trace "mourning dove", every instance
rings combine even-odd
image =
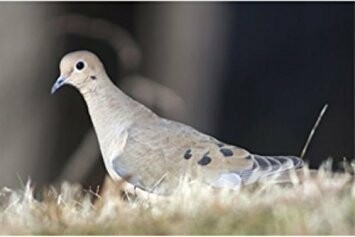
[[[128,95],[139,101],[154,111],[163,116],[177,120],[184,120],[187,114],[185,102],[180,95],[168,87],[141,75],[137,71],[141,63],[142,54],[140,49],[133,37],[128,31],[118,25],[113,23],[106,19],[91,17],[87,17],[80,14],[65,14],[54,18],[48,22],[49,29],[54,29],[52,33],[60,37],[73,35],[104,42],[111,47],[117,58],[117,66],[119,69],[119,77],[115,78],[114,82]],[[97,142],[96,135],[93,129],[89,129],[71,154],[61,172],[56,178],[55,184],[59,186],[64,179],[71,181],[76,181],[81,180],[85,184],[93,170],[97,172],[104,172],[97,166],[100,156],[100,150]],[[90,182],[90,185],[95,184],[95,182]]]
[[[303,161],[299,158],[291,156],[263,156],[252,154],[242,148],[222,142],[208,135],[202,133],[187,125],[159,117],[149,109],[131,98],[114,85],[106,73],[103,65],[98,57],[89,51],[77,51],[65,55],[60,62],[60,76],[51,89],[52,94],[65,84],[76,87],[84,98],[95,130],[106,169],[113,179],[119,179],[123,178],[136,187],[155,194],[167,195],[172,193],[182,179],[194,180],[199,179],[204,183],[214,187],[237,188],[244,184],[249,184],[268,177],[283,174],[303,166]]]

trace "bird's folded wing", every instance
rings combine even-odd
[[[162,119],[151,122],[149,120],[145,123],[141,122],[132,124],[128,130],[128,136],[125,148],[120,158],[123,164],[127,167],[127,171],[138,177],[143,186],[151,186],[162,180],[175,184],[179,179],[187,173],[192,176],[201,175],[203,179],[209,183],[213,183],[220,178],[223,174],[240,172],[246,169],[251,169],[253,165],[253,161],[249,156],[249,152],[241,148],[225,144],[209,136],[203,134],[188,126],[178,123]]]

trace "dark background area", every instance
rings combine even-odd
[[[238,4],[233,7],[233,29],[230,36],[231,41],[223,84],[223,97],[218,116],[219,131],[216,133],[230,142],[238,141],[241,145],[258,152],[269,154],[300,154],[309,133],[322,107],[326,103],[330,106],[322,121],[315,135],[306,157],[310,162],[311,167],[317,167],[326,157],[332,157],[338,161],[345,157],[353,159],[354,129],[353,62],[354,25],[352,4],[318,4],[314,3],[300,4],[274,4]]]
[[[137,73],[172,89],[186,101],[186,114],[180,117],[167,113],[163,115],[189,124],[228,143],[237,145],[259,154],[286,154],[299,155],[322,107],[327,103],[329,107],[316,132],[305,157],[314,169],[330,156],[336,161],[334,167],[345,157],[351,161],[354,156],[354,3],[65,3],[31,4],[31,8],[52,12],[44,18],[48,21],[70,14],[79,14],[88,18],[100,18],[126,30],[138,46],[142,56],[139,66],[128,69],[120,62],[117,51],[104,39],[95,39],[82,34],[70,33],[53,36],[54,46],[45,48],[49,56],[44,65],[39,63],[38,68],[46,67],[46,74],[41,80],[41,88],[36,92],[42,100],[48,101],[50,109],[45,112],[49,116],[43,118],[51,121],[51,135],[41,135],[46,142],[46,153],[41,153],[44,144],[39,145],[39,152],[31,156],[45,157],[30,170],[13,169],[23,177],[31,176],[38,183],[54,182],[70,163],[72,155],[85,138],[85,134],[92,126],[83,100],[75,90],[67,88],[62,89],[52,98],[49,94],[49,88],[59,74],[58,65],[61,57],[69,51],[87,48],[99,55],[111,77],[119,87],[125,76]],[[79,179],[67,179],[78,182],[85,179],[88,186],[100,183],[105,173],[100,155],[93,152],[96,160],[89,173]],[[48,27],[49,35],[57,31],[56,27]],[[26,8],[26,4],[16,4]]]

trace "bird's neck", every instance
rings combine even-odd
[[[130,98],[119,89],[108,79],[104,79],[97,83],[94,90],[83,92],[82,90],[81,92],[86,102],[91,119],[97,135],[99,139],[101,147],[106,145],[106,143],[111,142],[118,134],[126,129],[134,119],[134,117],[140,109],[140,107],[138,103]]]
[[[99,143],[106,167],[109,167],[115,157],[119,156],[125,146],[128,132],[128,130],[133,123],[148,122],[157,119],[158,117],[146,107],[129,97],[113,84],[110,80],[107,78],[94,86],[96,87],[90,91],[80,91],[86,102],[88,109]]]

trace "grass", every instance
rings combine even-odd
[[[334,174],[323,168],[315,178],[307,177],[301,182],[296,178],[291,185],[276,185],[268,182],[242,188],[238,190],[215,190],[199,184],[191,184],[183,183],[175,195],[167,199],[148,199],[122,195],[121,184],[110,182],[106,184],[100,195],[83,190],[80,185],[63,183],[59,191],[49,189],[41,194],[39,198],[34,198],[34,191],[29,181],[22,190],[11,190],[7,188],[3,188],[0,193],[0,234],[72,234],[79,235],[83,234],[150,235],[170,234],[175,235],[212,235],[247,235],[251,234],[294,235],[308,235],[312,234],[323,235],[333,234],[342,235],[355,235],[355,185],[351,177],[347,174]]]

